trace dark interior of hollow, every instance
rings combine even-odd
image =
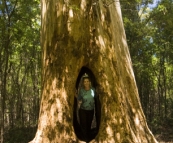
[[[93,128],[91,131],[91,135],[89,140],[90,140],[94,139],[97,134],[99,130],[100,121],[101,113],[101,109],[99,99],[97,95],[97,99],[95,101],[95,110],[96,124],[96,128]],[[74,130],[76,134],[76,135],[80,140],[84,140],[84,137],[83,137],[80,125],[78,122],[77,117],[77,99],[75,96],[74,100],[74,104],[73,117],[73,124]],[[97,85],[97,83],[95,77],[93,73],[90,69],[86,67],[82,67],[79,73],[78,77],[76,81],[76,88],[77,90],[81,79],[81,78],[85,73],[89,76],[93,87],[96,89]]]

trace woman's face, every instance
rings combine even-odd
[[[84,86],[85,88],[89,88],[90,86],[90,80],[88,79],[84,79]]]

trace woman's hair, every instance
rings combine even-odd
[[[82,80],[85,81],[83,80],[88,79],[90,82],[90,78],[88,77],[83,77]]]
[[[88,79],[90,82],[90,76],[89,78],[88,74],[85,73],[82,77],[82,81],[85,81],[83,80]]]

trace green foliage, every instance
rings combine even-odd
[[[173,76],[172,72],[173,68],[173,36],[172,38],[173,32],[173,10],[173,2],[170,0],[162,0],[155,6],[157,7],[152,8],[148,5],[147,1],[142,3],[139,1],[128,4],[122,2],[122,10],[125,29],[129,48],[131,56],[136,79],[142,106],[145,114],[149,123],[152,127],[156,129],[162,124],[168,120],[173,119],[172,108],[173,103],[171,101],[173,98],[173,86],[172,84]]]
[[[37,124],[38,115],[39,109],[40,94],[41,66],[41,59],[40,36],[40,1],[34,0],[35,1],[23,0],[3,0],[0,4],[0,68],[1,66],[0,75],[0,81],[1,85],[0,92],[1,99],[0,104],[4,104],[2,105],[0,111],[4,113],[0,118],[4,118],[4,125],[5,131],[10,128],[15,129],[19,127],[21,128],[25,126],[32,126]],[[10,140],[7,139],[6,142],[10,141],[10,142],[19,140],[26,137],[22,135],[25,133],[18,130],[14,136],[9,135],[16,138],[10,138]]]

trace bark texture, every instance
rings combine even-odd
[[[99,1],[81,0],[42,0],[42,21],[41,38],[43,51],[42,88],[42,96],[39,119],[38,128],[35,138],[30,143],[62,143],[81,142],[75,134],[73,126],[73,110],[74,98],[76,90],[76,81],[79,73],[82,67],[86,67],[92,71],[95,76],[97,84],[97,93],[99,97],[101,105],[101,115],[99,132],[95,138],[90,142],[95,143],[153,143],[157,142],[148,128],[141,106],[136,85],[130,57],[125,35],[120,8],[120,3],[117,1],[97,0]]]

